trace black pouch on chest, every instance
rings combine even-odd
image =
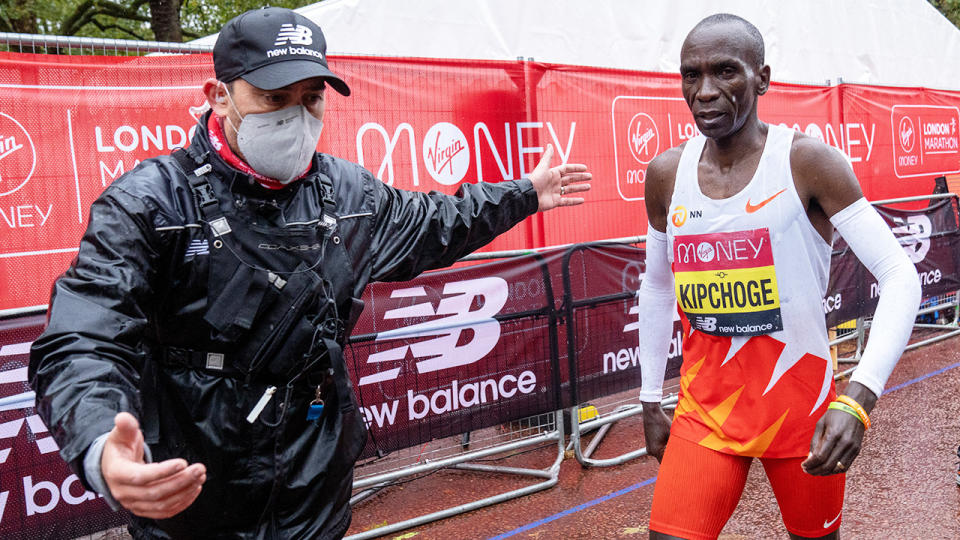
[[[317,331],[316,324],[330,318],[337,302],[330,282],[323,277],[326,271],[339,271],[345,253],[339,243],[329,241],[333,227],[278,227],[255,223],[251,215],[238,216],[235,208],[220,201],[233,202],[229,194],[217,196],[210,183],[199,174],[202,167],[187,175],[211,245],[207,308],[204,319],[211,328],[211,341],[229,352],[231,366],[250,377],[264,369],[273,376],[288,373],[301,363],[295,352],[308,349]],[[324,189],[324,207],[333,207],[332,189]],[[225,213],[222,204],[229,207]]]

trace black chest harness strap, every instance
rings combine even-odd
[[[277,231],[297,246],[312,249],[319,241],[316,263],[307,265],[301,252],[262,251],[262,241],[276,241],[270,234],[251,227],[245,219],[234,219],[232,228],[226,216],[235,214],[232,197],[225,199],[218,178],[208,176],[214,170],[206,155],[191,148],[174,151],[172,156],[187,180],[199,221],[205,224],[207,241],[212,243],[207,307],[202,319],[211,326],[211,341],[197,344],[204,350],[160,344],[152,351],[155,361],[146,363],[141,382],[144,394],[154,394],[143,399],[144,433],[148,443],[158,442],[160,435],[157,396],[160,391],[160,366],[181,366],[211,375],[236,379],[248,384],[254,380],[284,385],[295,380],[316,384],[315,378],[304,371],[326,373],[331,369],[343,369],[338,341],[345,338],[345,327],[339,316],[335,290],[324,276],[325,271],[352,271],[346,249],[338,239],[331,253],[325,254],[326,239],[332,235],[337,225],[335,192],[332,180],[326,174],[316,173],[318,194],[323,201],[317,228]]]
[[[172,154],[187,179],[200,220],[208,226],[208,241],[212,243],[210,294],[204,319],[228,345],[257,334],[270,349],[280,348],[289,336],[281,335],[299,325],[304,316],[319,322],[319,314],[336,317],[336,307],[331,314],[327,306],[334,303],[328,281],[324,279],[320,260],[324,255],[328,235],[336,225],[333,182],[325,174],[316,174],[323,207],[317,229],[299,233],[299,247],[312,248],[319,246],[317,262],[312,265],[305,264],[295,252],[263,252],[264,240],[275,240],[261,232],[253,231],[244,220],[235,220],[232,228],[221,205],[223,201],[207,176],[212,170],[206,154],[198,155],[192,147]],[[263,366],[267,355],[276,354],[259,346],[257,351],[246,351],[247,358],[227,358],[220,352],[197,351],[183,348],[171,348],[164,354],[169,360],[208,372],[250,380]],[[262,328],[254,327],[255,318],[259,325],[268,325],[277,330],[261,336]],[[323,238],[318,242],[320,228],[324,229]],[[259,253],[260,260],[252,259],[253,252]]]

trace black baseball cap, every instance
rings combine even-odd
[[[274,90],[308,78],[321,77],[339,93],[345,96],[350,95],[350,90],[346,83],[328,68],[326,57],[326,41],[320,28],[309,19],[291,10],[283,8],[268,8],[248,11],[228,21],[219,34],[213,50],[214,69],[218,80],[228,82],[240,78],[261,89]]]

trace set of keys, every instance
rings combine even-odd
[[[254,423],[263,411],[274,395],[277,390],[277,386],[268,386],[260,398],[246,418],[248,423]],[[318,419],[322,416],[324,405],[324,401],[322,398],[322,386],[317,386],[316,391],[315,398],[310,404],[307,413],[306,419],[309,421]]]
[[[315,420],[322,416],[324,405],[324,401],[321,396],[321,386],[317,386],[316,390],[315,399],[310,403],[306,418],[309,421]]]

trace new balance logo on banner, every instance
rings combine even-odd
[[[447,283],[442,293],[449,296],[442,298],[435,312],[429,301],[387,311],[383,319],[400,319],[438,315],[446,316],[425,322],[378,333],[377,341],[435,336],[436,338],[381,351],[370,355],[367,362],[373,364],[384,362],[396,363],[396,367],[361,377],[358,386],[396,379],[399,375],[408,351],[417,359],[416,366],[417,372],[422,374],[474,363],[484,357],[497,345],[500,335],[500,324],[494,317],[504,306],[509,295],[507,282],[498,276]],[[407,298],[426,297],[426,290],[422,287],[393,290],[390,298]],[[461,344],[461,334],[466,330],[470,340]],[[479,298],[481,306],[478,310],[470,310]]]
[[[275,42],[275,46],[279,46],[288,43],[292,45],[312,45],[312,30],[302,25],[295,25],[288,23],[282,25]]]
[[[894,225],[891,229],[911,261],[916,265],[925,259],[931,245],[930,235],[933,227],[930,218],[925,215],[916,215],[898,219],[894,217]]]

